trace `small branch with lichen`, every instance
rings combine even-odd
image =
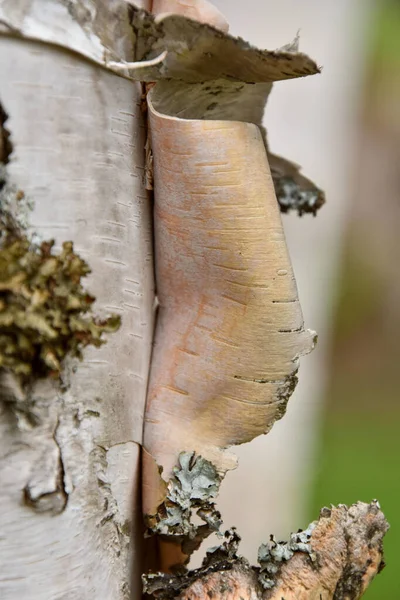
[[[239,538],[234,530],[227,532],[222,546],[209,550],[201,568],[174,576],[167,574],[149,574],[143,577],[145,592],[163,600],[178,598],[182,600],[199,600],[205,598],[237,600],[355,600],[361,597],[373,578],[383,567],[382,540],[388,529],[388,524],[377,502],[373,501],[369,504],[359,502],[349,507],[344,505],[322,509],[318,521],[313,523],[305,530],[292,535],[288,542],[277,542],[273,539],[259,548],[259,567],[251,566],[247,560],[237,554]]]

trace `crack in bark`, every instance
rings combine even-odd
[[[111,447],[126,445],[126,442],[119,442],[107,448],[98,444],[91,454],[97,470],[97,485],[103,501],[102,516],[97,524],[101,527],[105,527],[108,525],[113,529],[113,541],[109,548],[113,548],[116,555],[119,556],[122,546],[128,546],[131,532],[131,523],[122,517],[117,498],[113,493],[112,486],[107,474],[108,462],[107,454]]]
[[[52,458],[50,449],[46,446],[43,450],[41,458],[35,465],[30,479],[23,491],[24,503],[38,513],[48,512],[54,515],[62,513],[66,508],[68,500],[68,494],[65,488],[65,466],[63,460],[61,447],[57,439],[57,432],[60,425],[60,421],[58,417],[51,439],[58,455]]]
[[[8,115],[0,102],[0,163],[4,164],[4,165],[8,164],[10,155],[11,155],[13,149],[10,137],[10,131],[5,127],[5,123],[8,119]],[[0,179],[0,188],[2,187],[2,183]]]

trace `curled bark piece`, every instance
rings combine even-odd
[[[314,61],[306,55],[286,47],[281,50],[259,50],[240,38],[236,38],[205,23],[199,23],[179,14],[168,14],[155,17],[145,11],[133,9],[132,23],[136,36],[136,61],[150,61],[167,53],[163,59],[147,65],[143,64],[141,76],[144,81],[157,81],[161,79],[171,79],[195,83],[223,78],[228,80],[252,83],[261,83],[295,78],[319,73],[320,69]]]
[[[238,38],[223,33],[217,29],[222,27],[220,14],[212,7],[204,10],[203,3],[174,0],[159,0],[153,3],[153,12],[158,13],[156,18],[143,11],[134,10],[132,21],[136,36],[136,61],[143,61],[140,77],[146,81],[161,81],[157,87],[158,98],[162,97],[163,111],[170,115],[182,118],[219,120],[228,119],[254,123],[261,126],[265,106],[273,81],[306,76],[320,71],[315,62],[304,54],[298,51],[298,37],[291,43],[276,51],[259,50]],[[300,215],[308,212],[315,214],[325,201],[323,192],[310,181],[300,174],[300,168],[289,161],[267,152],[277,197],[283,213],[295,209]],[[120,65],[134,78],[135,71]],[[203,22],[195,22],[185,17],[195,17]],[[180,14],[159,14],[168,11]],[[138,69],[138,62],[131,66]],[[267,136],[262,128],[265,141]]]
[[[159,16],[155,18],[144,11],[134,10],[132,23],[136,34],[136,61],[148,61],[142,65],[141,78],[147,81],[169,80],[162,90],[158,85],[158,94],[165,92],[164,109],[168,114],[182,118],[220,119],[222,113],[227,118],[261,125],[265,104],[273,82],[318,73],[319,69],[315,62],[298,50],[298,37],[291,43],[276,51],[258,50],[242,40],[222,33],[217,29],[226,29],[219,13],[206,2],[182,2],[178,0],[157,0],[153,5],[153,11]],[[298,165],[267,152],[278,201],[283,213],[294,209],[301,215],[308,212],[314,214],[325,202],[324,193],[310,181],[300,174]],[[197,18],[202,23],[193,21],[185,17]],[[174,113],[174,105],[179,107],[179,114]],[[166,13],[179,12],[179,14],[159,14]],[[138,62],[133,67],[138,68]]]
[[[287,401],[297,383],[298,357],[310,351],[315,343],[315,333],[305,330],[262,135],[256,124],[225,120],[182,119],[165,113],[179,114],[178,103],[172,105],[166,84],[155,85],[149,98],[150,129],[154,151],[156,272],[159,309],[144,428],[145,472],[149,455],[163,470],[162,478],[168,481],[181,452],[194,452],[213,464],[221,476],[236,465],[236,458],[226,450],[230,446],[246,442],[269,431],[275,421],[283,416]],[[150,501],[161,494],[146,488],[144,496],[144,512],[154,516],[159,508]],[[156,487],[164,485],[159,476],[152,480],[145,476],[146,484]],[[227,103],[227,116],[235,112],[233,101]],[[201,118],[201,107],[194,105],[194,109]],[[172,566],[166,558],[165,568]],[[220,116],[225,114],[221,103]]]
[[[254,124],[225,121],[186,120],[170,117],[157,111],[149,100],[150,123],[155,154],[155,218],[156,272],[160,305],[148,398],[145,432],[145,447],[169,477],[181,451],[194,451],[213,463],[222,474],[236,463],[222,448],[248,441],[270,429],[274,421],[283,415],[287,400],[295,384],[299,356],[311,351],[315,335],[305,329],[261,134]]]
[[[144,508],[150,532],[161,535],[162,568],[169,570],[178,555],[176,544],[182,543],[181,562],[185,562],[190,552],[189,541],[201,539],[198,530],[184,533],[170,522],[168,506],[170,494],[160,503],[167,481],[170,488],[180,452],[193,453],[211,464],[221,477],[237,463],[227,449],[269,431],[275,421],[283,416],[287,401],[297,383],[298,357],[310,351],[315,343],[315,333],[305,330],[268,163],[263,134],[260,128],[265,104],[273,81],[318,72],[315,63],[291,47],[277,52],[260,51],[207,25],[189,21],[178,14],[155,19],[140,11],[135,13],[134,26],[137,32],[137,57],[151,61],[158,52],[167,51],[165,61],[154,65],[152,79],[160,79],[168,72],[173,80],[158,81],[148,96],[150,133],[154,155],[156,272],[159,309],[144,429]]]
[[[250,566],[245,559],[237,555],[237,537],[230,535],[221,547],[208,554],[201,568],[177,577],[159,574],[144,577],[145,588],[156,597],[166,599],[194,600],[206,598],[237,600],[282,600],[356,600],[361,597],[374,577],[383,567],[382,540],[389,526],[376,501],[369,504],[359,502],[349,507],[342,505],[321,510],[319,520],[309,527],[308,550],[299,542],[297,548],[287,554],[288,544],[275,544],[275,556],[282,558],[274,560],[276,569],[269,569],[273,580],[271,587],[265,587],[262,569]]]

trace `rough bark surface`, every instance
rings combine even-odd
[[[234,536],[219,548],[209,553],[200,569],[175,577],[168,575],[153,575],[144,579],[147,589],[157,597],[165,599],[198,600],[205,598],[225,600],[356,600],[362,596],[372,579],[384,566],[382,558],[382,539],[389,527],[376,501],[369,504],[359,502],[349,507],[343,505],[322,509],[319,519],[304,532],[293,534],[291,543],[272,542],[260,548],[259,555],[260,567],[251,567],[247,561],[237,555],[237,538]]]

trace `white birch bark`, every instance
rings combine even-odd
[[[69,366],[69,387],[65,392],[48,382],[37,384],[32,391],[37,427],[10,411],[8,402],[0,402],[0,597],[4,600],[84,600],[88,599],[115,600],[129,597],[129,539],[135,520],[134,507],[139,511],[138,488],[139,448],[153,330],[154,307],[152,241],[149,201],[144,188],[144,128],[140,107],[141,86],[118,76],[78,54],[47,43],[0,34],[0,101],[9,116],[6,124],[14,148],[8,170],[11,182],[18,186],[35,205],[30,217],[32,228],[45,240],[55,238],[57,249],[63,241],[72,240],[76,251],[88,262],[93,272],[84,283],[97,299],[94,311],[102,315],[114,313],[122,315],[122,326],[100,349],[86,349],[83,361]],[[63,43],[71,30],[79,44],[86,31],[67,19],[67,3],[60,2],[0,3],[0,17],[20,18],[22,13],[32,38],[40,36],[48,28]],[[23,401],[21,389],[5,390],[3,380],[2,398]],[[94,49],[91,38],[87,55]],[[65,36],[58,25],[65,23]],[[133,584],[134,592],[139,593],[139,585]]]

